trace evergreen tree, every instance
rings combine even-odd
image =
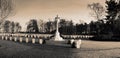
[[[107,7],[106,5],[107,9],[107,20],[111,22],[114,20],[117,12],[117,2],[114,1],[116,0],[109,0],[111,1],[106,1]]]
[[[38,25],[37,24],[37,20],[33,19],[29,21],[27,27],[27,32],[35,32],[35,33],[39,32]]]
[[[116,33],[116,29],[117,30],[117,34],[120,28],[119,25],[120,27],[120,19],[119,21],[120,17],[119,19],[120,15],[120,2],[119,4],[120,1],[117,1],[117,2],[114,0],[109,0],[111,1],[106,1],[107,7],[107,17],[106,15],[107,25],[109,25],[105,27],[108,28],[108,32]]]

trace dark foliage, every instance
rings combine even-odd
[[[114,0],[108,0],[110,1],[106,1],[107,7],[106,5],[107,9],[106,14],[107,12],[106,20],[100,21],[99,20],[96,22],[92,22],[90,23],[91,29],[91,33],[93,33],[97,35],[93,38],[91,39],[98,40],[120,40],[119,37],[120,39],[120,1],[117,1],[117,2]]]
[[[27,27],[27,32],[30,33],[38,33],[39,31],[37,23],[37,20],[33,19],[29,21]]]

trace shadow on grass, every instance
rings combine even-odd
[[[47,49],[52,48],[50,49],[57,48],[55,49],[60,48],[71,48],[71,46],[69,45],[63,45],[65,44],[61,45],[55,45],[47,43],[43,44],[35,43],[34,45],[32,42],[26,43],[24,40],[22,43],[18,42],[15,42],[23,45],[34,47],[32,48],[39,48],[37,49],[46,48],[46,49],[49,48]]]

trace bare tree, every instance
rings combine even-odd
[[[13,7],[13,0],[0,0],[0,21],[1,19],[0,23],[1,22],[5,19],[12,13]]]
[[[95,18],[95,19],[100,20],[103,18],[105,11],[104,7],[99,3],[91,3],[93,4],[88,4],[88,9],[89,7],[92,11],[91,15]]]
[[[0,0],[0,30],[2,26],[2,24],[6,18],[7,18],[11,15],[9,14],[12,14],[13,10],[13,0]]]
[[[41,18],[38,22],[38,27],[40,32],[44,33],[45,31],[45,23]]]
[[[21,28],[21,27],[20,23],[16,22],[15,21],[15,26],[14,30],[16,31],[13,31],[17,33],[20,32]]]

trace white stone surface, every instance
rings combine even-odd
[[[8,40],[8,38],[9,37],[5,36],[5,40]]]
[[[39,39],[39,44],[43,44],[43,39]]]
[[[28,39],[30,36],[31,35],[28,35]]]
[[[16,38],[15,36],[14,41],[17,41],[17,37]]]
[[[33,37],[32,41],[33,45],[35,43],[35,39]]]
[[[26,37],[26,43],[30,42],[29,41],[28,37],[27,39]]]
[[[60,36],[59,32],[56,32],[55,36],[53,38],[54,41],[63,41],[65,40],[61,37]]]
[[[80,48],[81,46],[81,39],[77,40],[74,41],[72,46],[74,46],[76,48]]]
[[[4,36],[2,36],[2,40],[4,40]]]
[[[19,41],[22,42],[23,38],[21,37],[20,36]]]
[[[11,42],[12,38],[12,37],[9,38]]]
[[[54,37],[53,38],[54,41],[64,41],[64,40],[60,35],[59,31],[59,27],[60,17],[58,17],[58,14],[55,18],[57,24],[56,25],[56,32]]]
[[[75,39],[71,39],[70,42],[70,44],[73,44],[74,40]]]

